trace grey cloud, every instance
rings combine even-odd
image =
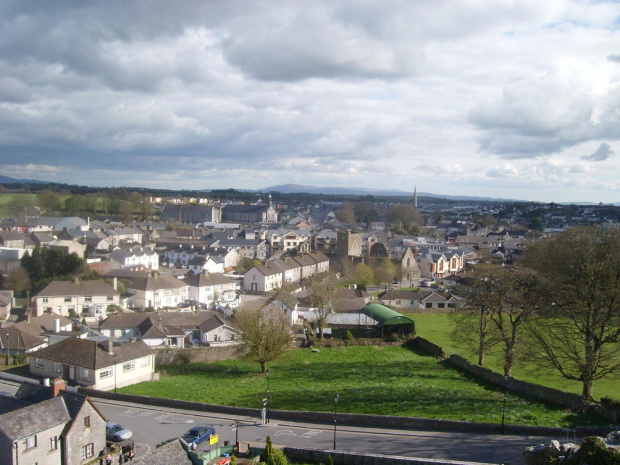
[[[504,88],[502,98],[497,100],[480,104],[470,110],[469,121],[479,129],[478,141],[482,150],[506,159],[533,158],[559,152],[564,149],[592,139],[609,138],[617,138],[620,134],[620,123],[617,116],[617,106],[620,99],[620,88],[611,89],[604,100],[604,105],[594,98],[587,84],[572,82],[554,72],[542,77],[516,81]]]
[[[593,161],[597,162],[606,160],[615,153],[611,148],[609,144],[605,143],[601,143],[597,150],[591,154],[587,156],[580,157],[585,160]]]
[[[609,61],[618,62],[620,63],[620,55],[609,55],[607,58]]]

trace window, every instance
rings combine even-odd
[[[84,446],[81,451],[81,459],[83,460],[87,458],[93,457],[94,453],[94,445],[95,444],[91,443]]]
[[[31,435],[33,436],[26,437],[24,441],[24,446],[26,450],[33,448],[37,446],[37,439],[36,435]]]
[[[135,362],[133,361],[129,361],[131,362],[124,363],[123,366],[123,372],[125,372],[130,371],[135,369]]]
[[[70,303],[72,301],[72,297],[68,296],[70,297],[65,296],[64,298],[64,302],[66,302]]]
[[[59,437],[55,436],[49,439],[49,449],[50,451],[58,449],[58,438]]]
[[[82,368],[78,368],[78,378],[81,379],[86,380],[90,380],[90,370],[88,369]]]
[[[426,303],[425,306],[427,308],[432,308],[432,303]]]
[[[35,358],[35,366],[39,368],[44,368],[45,365],[44,360],[37,358]]]
[[[113,375],[113,371],[112,368],[110,368],[100,371],[99,375],[99,379],[104,379],[112,376]]]
[[[107,297],[107,301],[113,301],[113,297],[112,295],[108,295]]]
[[[92,302],[92,296],[85,296],[85,301],[88,302]]]
[[[52,365],[52,370],[55,372],[61,372],[62,368],[62,364],[61,364],[57,362],[53,362]]]
[[[84,419],[84,428],[90,428],[90,416],[85,416]]]
[[[48,303],[48,298],[46,297],[42,299],[43,303]]]
[[[149,356],[142,358],[142,366],[149,366],[151,363],[151,357]]]

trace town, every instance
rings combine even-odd
[[[134,441],[114,434],[123,427],[107,422],[92,400],[100,392],[117,392],[128,386],[160,380],[159,366],[165,358],[191,362],[199,351],[224,350],[241,346],[259,324],[245,314],[250,307],[279,321],[287,328],[281,343],[287,347],[317,347],[341,334],[344,341],[364,333],[380,342],[406,340],[415,334],[416,312],[443,314],[476,306],[476,300],[462,288],[484,266],[508,267],[522,259],[530,246],[575,227],[601,227],[618,231],[620,208],[607,205],[570,205],[506,202],[442,200],[418,196],[392,201],[383,198],[335,200],[267,193],[227,192],[225,196],[164,196],[112,191],[100,193],[87,216],[62,215],[88,209],[82,194],[59,193],[46,188],[27,195],[19,185],[3,189],[7,214],[0,222],[0,252],[3,289],[0,293],[0,341],[6,364],[27,367],[27,379],[16,392],[17,400],[3,411],[24,413],[20,423],[45,415],[50,406],[33,399],[53,399],[79,405],[79,415],[55,420],[59,426],[84,421],[93,421],[89,440],[47,431],[44,424],[29,437],[52,435],[55,441],[65,441],[62,448],[55,448],[62,464],[100,458],[111,443],[113,455],[135,455]],[[185,458],[196,451],[199,442],[184,438],[185,450],[173,441],[166,446]],[[206,464],[224,450],[240,453],[240,442],[213,453],[210,440],[208,451],[201,450]],[[269,381],[269,368],[277,353],[255,358]],[[266,396],[261,423],[268,423],[271,398]],[[36,457],[27,440],[23,452]],[[21,455],[19,447],[6,463]],[[6,416],[5,429],[14,417]],[[527,311],[521,302],[521,317]]]

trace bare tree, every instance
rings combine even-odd
[[[486,356],[500,341],[497,328],[493,321],[493,316],[499,305],[499,296],[493,289],[496,283],[486,275],[490,273],[482,266],[475,275],[470,284],[465,290],[466,294],[466,301],[463,307],[455,309],[449,316],[455,325],[450,337],[456,342],[463,343],[474,354],[478,356],[478,365],[484,366]]]
[[[344,223],[355,223],[355,212],[353,206],[350,202],[344,201],[341,208],[336,211],[336,218],[340,221]]]
[[[290,345],[292,338],[286,312],[270,307],[251,307],[247,306],[239,309],[235,315],[235,320],[242,332],[240,350],[247,358],[260,364],[261,372],[265,373],[268,363],[274,361],[284,353]]]
[[[313,276],[310,291],[309,299],[314,310],[316,326],[319,331],[319,337],[323,338],[323,328],[326,327],[328,315],[334,311],[339,287],[338,279],[334,273],[328,273],[326,274]]]
[[[572,228],[553,238],[542,240],[530,247],[526,254],[526,263],[546,279],[540,296],[549,303],[527,326],[531,341],[528,347],[532,349],[530,354],[540,367],[555,369],[563,378],[581,382],[583,399],[592,400],[595,381],[604,377],[617,376],[620,368],[620,233],[618,229],[598,226]]]
[[[504,375],[512,377],[512,368],[515,362],[516,349],[521,338],[521,326],[530,319],[539,308],[541,303],[539,281],[536,273],[530,270],[524,270],[499,266],[490,266],[485,268],[485,274],[481,276],[480,272],[473,274],[477,277],[484,279],[487,286],[487,291],[495,297],[496,305],[490,315],[497,331],[496,335],[503,347],[504,359]]]

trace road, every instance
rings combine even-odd
[[[271,436],[275,446],[280,447],[288,446],[332,449],[334,438],[333,424],[325,425],[306,424],[280,421],[263,426],[256,423],[259,419],[218,414],[198,413],[175,409],[165,409],[137,404],[94,399],[96,404],[108,419],[120,423],[134,432],[133,438],[136,444],[137,457],[142,456],[162,442],[179,437],[192,427],[198,425],[215,426],[221,444],[225,441],[235,442],[237,433],[243,449],[247,447],[247,443],[264,444],[267,435]],[[528,446],[548,442],[553,438],[545,437],[504,436],[483,434],[360,428],[346,426],[337,428],[336,445],[338,450],[426,458],[459,460],[477,462],[523,464],[522,451]],[[15,392],[15,384],[0,382],[0,390]],[[241,425],[238,431],[234,430],[235,420],[239,420]],[[202,443],[198,449],[208,449],[208,444]]]

